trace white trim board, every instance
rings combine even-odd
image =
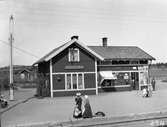
[[[63,89],[59,90],[53,90],[53,92],[59,92],[72,91],[79,91],[92,90],[96,90],[96,88],[87,88],[85,89],[75,89],[71,90],[67,89],[68,90]]]
[[[52,67],[52,58],[50,61],[50,86],[51,98],[53,98],[53,80]]]
[[[95,79],[96,91],[96,95],[98,95],[98,82],[97,79],[98,81],[97,76],[97,60],[95,58]]]
[[[100,87],[100,86],[97,88],[116,88],[127,87],[131,87],[131,85],[116,85],[114,86],[108,86]]]
[[[63,74],[70,74],[68,73],[73,74],[79,73],[90,74],[95,74],[97,72],[55,72],[57,73],[52,73],[52,75]]]

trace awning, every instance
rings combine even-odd
[[[111,71],[101,71],[99,72],[101,77],[100,85],[103,81],[104,80],[106,79],[113,80],[118,78],[114,75],[113,76],[113,72]]]

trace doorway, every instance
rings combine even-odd
[[[131,81],[132,90],[139,90],[139,73],[137,72],[131,72],[131,79],[132,83]]]

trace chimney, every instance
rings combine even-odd
[[[71,37],[71,40],[75,39],[78,40],[78,39],[80,37],[75,35]]]
[[[103,47],[107,47],[107,37],[103,37],[102,40],[102,45]]]

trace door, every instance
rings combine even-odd
[[[137,72],[131,72],[131,82],[132,90],[139,90],[139,73]]]

